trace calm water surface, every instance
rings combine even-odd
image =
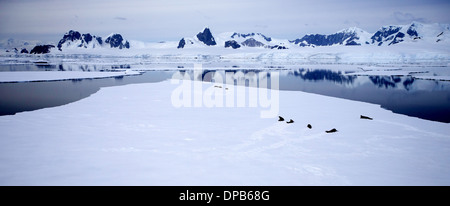
[[[276,70],[280,77],[279,90],[301,91],[352,100],[378,104],[383,108],[397,113],[429,120],[450,123],[450,82],[443,81],[421,80],[406,76],[358,76],[346,75],[340,71],[325,69],[310,69],[301,67],[297,69]],[[242,73],[250,79],[244,83],[251,85],[251,77],[263,72],[270,72],[262,69],[242,70],[235,68],[227,70],[204,70],[202,74],[195,77],[192,71],[148,71],[140,75],[111,78],[39,82],[17,83],[0,83],[0,115],[11,115],[19,112],[28,111],[67,104],[87,97],[96,92],[102,87],[118,86],[129,84],[159,82],[171,79],[175,73],[184,75],[189,74],[194,80],[216,81],[218,76],[225,77],[225,73]],[[0,65],[0,71],[62,71],[108,71],[131,67],[127,65],[111,66],[93,66],[73,65],[69,66],[55,65],[44,66],[28,65]]]

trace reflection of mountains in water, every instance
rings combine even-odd
[[[199,70],[202,72],[198,74],[196,74],[195,70],[180,70],[176,71],[182,76],[187,75],[194,78],[190,78],[192,79],[200,81],[208,82],[212,82],[217,80],[218,75],[221,77],[224,82],[225,79],[227,74],[232,74],[232,79],[236,81],[236,78],[241,78],[249,80],[256,80],[257,77],[261,77],[262,76],[257,76],[261,72],[267,72],[262,77],[267,78],[265,77],[270,77],[270,72],[266,70],[249,69],[229,70],[230,69],[225,70],[205,69],[203,70]]]
[[[302,68],[288,73],[290,75],[292,75],[300,78],[304,80],[319,81],[324,80],[331,81],[333,82],[342,84],[347,83],[353,83],[356,78],[356,76],[350,76],[344,75],[339,71],[337,72],[329,70],[319,69],[311,70],[307,70]]]
[[[310,70],[303,69],[299,69],[294,71],[289,72],[288,75],[292,75],[300,78],[304,80],[313,81],[329,81],[340,84],[353,84],[357,78],[368,78],[370,81],[372,83],[379,88],[387,88],[385,89],[394,88],[400,88],[400,86],[407,90],[411,90],[411,86],[414,82],[414,78],[410,76],[406,76],[402,77],[398,76],[369,76],[367,77],[363,76],[359,76],[347,75],[343,74],[339,71],[335,71],[322,69]]]
[[[403,78],[402,78],[398,76],[369,76],[368,78],[370,79],[373,84],[378,86],[380,88],[384,87],[385,88],[397,88],[398,83],[399,84],[402,84],[403,86],[406,90],[410,90],[411,86],[414,82],[414,78],[410,77],[412,76],[407,76]]]
[[[344,75],[340,72],[336,72],[329,70],[314,70],[298,69],[300,70],[295,70],[287,72],[287,76],[292,75],[300,78],[304,80],[309,80],[316,81],[325,80],[334,82],[339,83],[353,83],[357,76],[352,76]],[[237,69],[215,70],[209,70],[207,69],[202,71],[196,78],[196,80],[210,81],[214,79],[216,73],[222,74],[222,77],[225,77],[224,74],[230,73],[234,75],[239,74],[243,74],[243,77],[248,78],[254,77],[265,71],[264,76],[257,76],[260,77],[270,77],[270,72],[275,72],[271,70],[247,69]],[[192,74],[195,72],[184,70],[178,70],[182,74]]]
[[[366,82],[372,83],[372,84],[381,89],[382,88],[388,89],[391,88],[403,88],[408,91],[412,88],[412,86],[415,81],[413,77],[409,76],[364,76],[344,75],[341,71],[337,71],[322,69],[301,69],[288,71],[287,73],[283,72],[286,76],[294,76],[303,80],[308,81],[320,82],[321,81],[327,81],[339,84],[346,84],[350,85],[354,84],[357,79],[366,79],[365,83]],[[224,81],[225,73],[230,73],[234,75],[239,73],[243,74],[241,77],[247,80],[253,81],[257,79],[254,79],[262,76],[257,75],[261,72],[266,72],[266,74],[262,77],[266,78],[270,78],[270,70],[246,69],[208,70],[202,70],[202,72],[198,76],[194,77],[197,80],[202,81],[211,82],[216,80],[216,74],[221,74]],[[180,73],[184,74],[188,74],[192,75],[194,71],[179,70]]]
[[[85,64],[87,65],[81,64],[19,64],[15,65],[0,65],[0,71],[78,71],[91,72],[98,71],[114,71],[128,69],[132,68],[129,64],[113,65],[105,65]]]
[[[61,71],[82,71],[86,72],[97,71],[113,71],[126,69],[130,69],[132,67],[129,65],[67,65],[59,64],[58,66],[58,70]]]

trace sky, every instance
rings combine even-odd
[[[176,41],[184,37],[193,37],[205,27],[209,27],[213,34],[225,32],[237,32],[242,33],[259,32],[271,37],[291,40],[313,33],[330,34],[349,27],[357,27],[372,33],[385,25],[395,25],[408,24],[414,21],[426,23],[450,23],[450,0],[338,0],[223,0],[219,1],[209,0],[97,0],[0,0],[0,39],[14,38],[25,40],[39,40],[51,42],[58,42],[67,31],[72,30],[104,37],[112,33],[120,33],[127,39],[147,42]]]

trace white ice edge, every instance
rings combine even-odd
[[[108,72],[92,72],[70,71],[34,71],[12,72],[0,72],[0,83],[19,82],[25,82],[46,81],[70,80],[75,79],[88,79],[103,78],[123,76],[130,75],[136,75],[140,74],[139,72],[130,70],[124,70],[126,71]]]

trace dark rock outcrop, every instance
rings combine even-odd
[[[93,38],[91,34],[87,33],[88,34],[83,34],[82,36],[85,43],[86,41],[86,45],[87,44],[92,41]]]
[[[129,49],[130,47],[129,42],[127,41],[123,42],[124,40],[122,36],[123,35],[118,34],[114,34],[110,36],[105,40],[105,43],[110,45],[111,48],[117,48],[121,49],[125,48]]]
[[[184,48],[184,47],[186,43],[183,37],[179,42],[177,49],[178,47],[178,49],[183,48]]]
[[[264,45],[263,43],[258,41],[253,38],[250,38],[241,43],[243,46],[252,47],[263,47]]]
[[[268,48],[273,49],[280,49],[278,50],[285,49],[289,49],[287,47],[278,45],[273,45],[275,46],[268,46]]]
[[[104,44],[103,43],[103,41],[101,37],[95,37],[95,38],[100,45]]]
[[[398,32],[395,36],[393,40],[391,40],[393,41],[389,43],[389,45],[396,44],[402,42],[404,37],[405,37],[405,34],[401,32]]]
[[[327,35],[318,34],[306,35],[302,38],[291,41],[293,43],[303,47],[306,46],[328,46],[337,44],[349,46],[352,45],[360,45],[359,43],[355,42],[355,40],[359,40],[359,38],[356,32],[338,32],[338,33]]]
[[[238,42],[237,42],[234,40],[228,40],[230,41],[226,41],[224,46],[226,47],[224,48],[232,47],[234,49],[240,48],[241,47]]]
[[[394,39],[394,36],[391,36],[401,30],[401,27],[395,26],[390,26],[388,27],[384,27],[379,30],[371,37],[372,41],[372,45],[373,44],[377,43],[379,47],[380,46],[385,42]],[[388,44],[391,45],[391,44],[392,43]]]
[[[418,37],[418,33],[415,27],[416,27],[416,24],[414,23],[408,28],[407,33],[408,35],[412,37]]]
[[[20,53],[27,53],[28,54],[29,53],[27,49],[25,48],[23,48]]]
[[[57,47],[61,52],[62,50],[62,45],[67,42],[72,41],[76,41],[81,39],[81,34],[77,31],[71,30],[65,34],[64,35],[62,39],[59,42],[57,46]]]
[[[236,33],[235,31],[231,37],[231,38],[240,37],[244,38],[251,37],[255,37],[253,36],[258,35],[262,37],[267,41],[270,42],[272,39],[269,37],[267,37],[261,33],[255,33],[257,34],[253,33],[244,34]]]
[[[56,47],[53,45],[37,45],[39,46],[35,46],[30,52],[30,54],[45,54],[50,52],[50,49]]]
[[[203,32],[198,33],[197,36],[198,40],[209,46],[217,45],[216,44],[215,40],[209,28],[205,28]]]

